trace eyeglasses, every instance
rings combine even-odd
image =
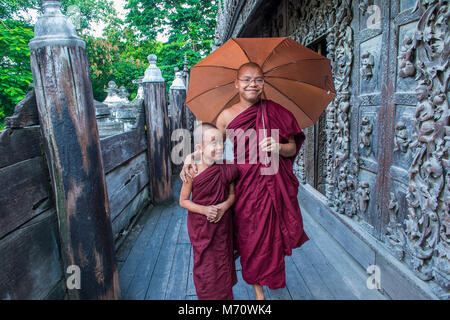
[[[254,81],[258,86],[262,86],[264,83],[264,79],[262,78],[250,79],[246,78],[244,79],[239,79],[239,78],[237,79],[243,82],[243,83],[247,85]]]

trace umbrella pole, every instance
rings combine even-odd
[[[262,101],[262,97],[260,100],[261,109],[262,119],[263,126],[264,138],[266,138],[267,137],[266,132],[264,117],[264,109]],[[265,161],[264,164],[266,165],[268,162],[267,156],[267,152],[264,152]]]

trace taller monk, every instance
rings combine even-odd
[[[226,133],[235,130],[232,139],[234,150],[234,161],[239,166],[240,178],[236,183],[235,189],[236,201],[234,207],[234,224],[237,250],[240,255],[243,279],[254,287],[256,300],[265,300],[263,286],[275,289],[285,287],[285,255],[291,255],[293,248],[299,247],[309,239],[304,231],[301,213],[297,198],[299,182],[293,172],[293,162],[306,138],[292,113],[277,103],[260,98],[264,88],[264,76],[259,64],[248,62],[239,68],[235,82],[235,86],[239,94],[240,102],[222,111],[216,119],[215,123],[226,139]],[[277,158],[279,164],[272,174],[263,174],[261,170],[268,166],[266,160],[260,157],[260,151],[254,152],[258,145],[261,151],[271,155],[271,159]],[[192,170],[198,170],[193,162],[194,153],[186,158],[180,177],[185,182],[186,175],[193,176]],[[271,129],[278,129],[279,141],[270,135]],[[244,132],[256,131],[255,139],[249,138]],[[267,130],[266,137],[259,132],[263,127]],[[264,120],[261,116],[264,109]],[[248,159],[256,155],[256,159]],[[242,142],[250,139],[249,143]]]

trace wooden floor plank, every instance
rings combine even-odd
[[[237,257],[239,258],[235,260],[236,264],[236,269],[237,271],[241,271],[242,269],[242,267],[240,261],[240,257]]]
[[[283,288],[273,290],[269,288],[268,289],[271,299],[272,300],[292,300],[292,298],[287,288],[285,287]]]
[[[171,270],[173,266],[174,257],[176,249],[177,241],[181,224],[181,216],[174,212],[172,215],[170,223],[165,234],[162,246],[153,271],[147,293],[145,297],[146,300],[162,300],[165,298]]]
[[[151,216],[154,216],[151,214],[151,210],[146,210],[139,218],[139,219],[133,227],[131,231],[126,235],[124,240],[120,246],[117,250],[116,257],[117,262],[125,262],[135,243],[138,237],[146,225]]]
[[[123,264],[119,272],[119,276],[122,296],[126,297],[136,270],[140,262],[142,257],[146,251],[149,243],[155,230],[157,224],[161,216],[161,210],[153,210],[149,213],[151,217],[147,220],[147,224],[143,228],[136,240],[135,244],[128,255],[126,260]]]
[[[319,274],[311,263],[309,262],[310,258],[305,252],[304,247],[311,245],[312,240],[310,240],[305,243],[299,248],[294,249],[291,256],[293,261],[299,272],[302,276],[308,288],[312,294],[313,299],[318,299],[333,300],[334,296],[333,295],[324,282]]]
[[[351,291],[346,284],[342,279],[340,275],[333,266],[331,266],[321,251],[317,246],[313,240],[311,243],[309,246],[305,246],[304,250],[310,259],[309,263],[310,262],[318,272],[326,286],[329,288],[335,299],[340,300],[353,300],[357,298]]]
[[[250,286],[243,280],[242,276],[242,272],[239,270],[237,273],[238,282],[237,284],[233,286],[233,295],[235,300],[249,300],[253,298],[249,296],[249,292]]]
[[[161,249],[164,237],[171,219],[173,212],[172,208],[164,210],[162,210],[160,219],[159,219],[154,232],[143,255],[139,256],[140,262],[135,272],[125,299],[135,299],[139,300],[144,299],[148,289],[149,283]]]
[[[264,295],[266,300],[272,300],[271,294],[268,287],[264,286],[263,289]],[[253,294],[253,297],[255,297],[255,294]]]
[[[372,300],[380,300],[387,299],[382,294],[375,290],[368,289],[366,285],[367,274],[360,264],[353,259],[345,250],[318,222],[314,220],[306,210],[302,210],[304,216],[304,220],[308,225],[312,231],[309,235],[314,241],[326,257],[329,262],[339,273],[342,279],[355,296],[357,299]]]
[[[294,263],[291,256],[286,256],[285,260],[286,262],[286,286],[293,300],[309,300],[314,299],[304,280]]]
[[[180,231],[180,233],[178,239],[178,243],[183,244],[189,244],[191,243],[189,237],[187,226],[187,217],[188,215],[186,210],[182,208],[179,208],[182,210],[180,210],[183,216],[182,217],[182,225]]]
[[[190,252],[190,245],[183,243],[179,243],[176,245],[176,249],[168,283],[166,292],[165,299],[172,300],[181,300],[185,299],[187,288],[189,268]]]
[[[195,295],[196,295],[195,285],[193,279],[193,250],[191,245],[190,247],[190,261],[189,266],[188,281],[187,294],[188,296]]]

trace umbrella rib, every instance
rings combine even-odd
[[[264,78],[266,79],[269,78],[277,79],[281,79],[294,82],[300,84],[304,84],[309,85],[311,86],[319,89],[326,92],[331,92],[335,94],[335,92],[333,91],[324,89],[310,83],[302,81],[292,79],[281,77],[268,76]]]
[[[186,103],[190,102],[195,99],[204,94],[210,91],[215,89],[220,88],[233,83],[234,81],[233,79],[233,81],[226,83],[222,85],[221,85],[208,89],[193,97],[187,101],[186,102]]]
[[[326,58],[316,58],[312,59],[301,59],[289,62],[288,63],[277,66],[263,73],[265,74],[274,70],[290,64],[295,64],[299,62],[306,61],[313,61],[326,60]]]
[[[195,66],[195,68],[211,67],[218,68],[227,69],[237,71],[237,69],[229,67],[224,66],[212,65],[201,65],[199,66]],[[194,68],[193,66],[191,69]]]
[[[287,38],[285,39],[279,43],[273,48],[271,52],[266,58],[262,64],[261,67],[262,71],[263,69],[265,64],[268,60],[273,54],[277,47],[278,48],[281,44],[281,43],[285,42],[287,39]]]
[[[289,100],[295,105],[297,105],[297,103],[296,103],[282,92],[277,88],[273,85],[266,81],[267,85],[268,84],[282,95]],[[300,108],[302,111],[312,122],[314,125],[314,121],[311,118],[304,110]]]
[[[234,99],[235,96],[239,94],[237,93],[231,97],[223,106],[214,117],[211,122],[215,122],[215,121],[219,114],[223,111],[225,106],[233,99]]]
[[[245,55],[247,58],[250,63],[251,61],[246,51],[236,42],[234,38],[232,38],[233,42],[238,46]]]

